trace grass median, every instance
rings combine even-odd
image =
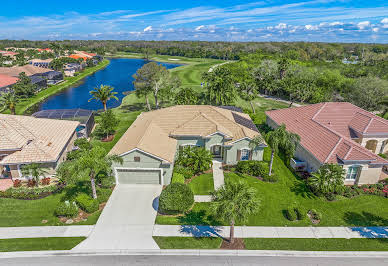
[[[51,237],[49,238],[28,238],[6,239],[0,239],[0,252],[5,252],[26,251],[52,250],[69,250],[76,246],[82,241],[86,239],[85,237]]]

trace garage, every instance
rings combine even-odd
[[[162,184],[161,175],[161,169],[117,169],[116,167],[116,170],[117,180],[119,184]]]

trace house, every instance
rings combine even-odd
[[[39,91],[47,87],[47,80],[44,78],[40,76],[33,75],[29,77],[31,84],[36,86],[36,89],[34,90]]]
[[[262,160],[263,156],[264,143],[252,150],[249,146],[250,142],[259,132],[248,115],[235,108],[200,105],[179,105],[140,114],[135,121],[109,153],[121,156],[124,161],[123,165],[114,163],[113,167],[116,179],[116,183],[133,184],[141,183],[166,185],[170,183],[175,159],[179,150],[186,146],[204,147],[212,153],[214,157],[226,164],[235,164],[241,160]]]
[[[19,80],[18,78],[2,74],[0,74],[0,93],[9,91],[9,90],[12,86],[13,85]]]
[[[63,69],[65,76],[70,76],[70,77],[74,76],[75,73],[80,71],[82,70],[82,66],[80,64],[76,63],[68,63],[70,64],[66,64]]]
[[[320,166],[326,163],[335,163],[343,166],[346,172],[345,181],[345,185],[362,184],[372,184],[376,183],[381,179],[388,177],[385,172],[385,168],[388,164],[388,162],[376,154],[388,152],[388,121],[358,107],[350,103],[344,102],[327,102],[311,105],[277,110],[267,111],[267,123],[270,127],[276,128],[284,123],[288,131],[298,134],[301,138],[300,144],[297,148],[295,154],[295,160],[290,164],[297,165],[304,162],[305,169],[309,172],[313,172],[318,170]]]
[[[29,64],[37,67],[46,68],[50,68],[50,65],[53,60],[54,59],[43,59],[45,60],[39,59],[33,59],[29,61]]]
[[[47,84],[53,85],[58,83],[62,81],[63,81],[63,73],[58,71],[48,71],[48,72],[37,74],[32,75],[34,76],[38,76],[46,80],[47,80]]]
[[[58,120],[38,118],[27,116],[21,116],[0,114],[0,177],[5,178],[27,178],[22,175],[21,169],[24,165],[32,163],[38,163],[49,170],[49,174],[54,174],[58,165],[66,159],[66,154],[73,149],[75,138],[76,140],[76,129],[80,122],[72,121]]]
[[[31,76],[37,74],[45,73],[49,71],[51,71],[47,69],[30,65],[24,65],[24,66],[4,67],[0,67],[0,74],[3,74],[15,77],[18,77],[20,73],[24,72],[27,76]]]

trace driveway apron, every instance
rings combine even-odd
[[[78,250],[102,249],[106,250],[113,249],[159,249],[152,237],[153,228],[157,212],[158,197],[163,187],[159,185],[125,185],[119,184],[115,188],[96,225],[90,236],[84,241],[74,248]]]

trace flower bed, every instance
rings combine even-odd
[[[47,186],[41,187],[30,187],[32,188],[24,187],[10,188],[5,191],[0,191],[0,197],[5,198],[9,198],[20,199],[29,200],[40,199],[48,196],[54,193],[60,192],[63,188],[63,186],[61,185],[56,184],[54,185]]]

